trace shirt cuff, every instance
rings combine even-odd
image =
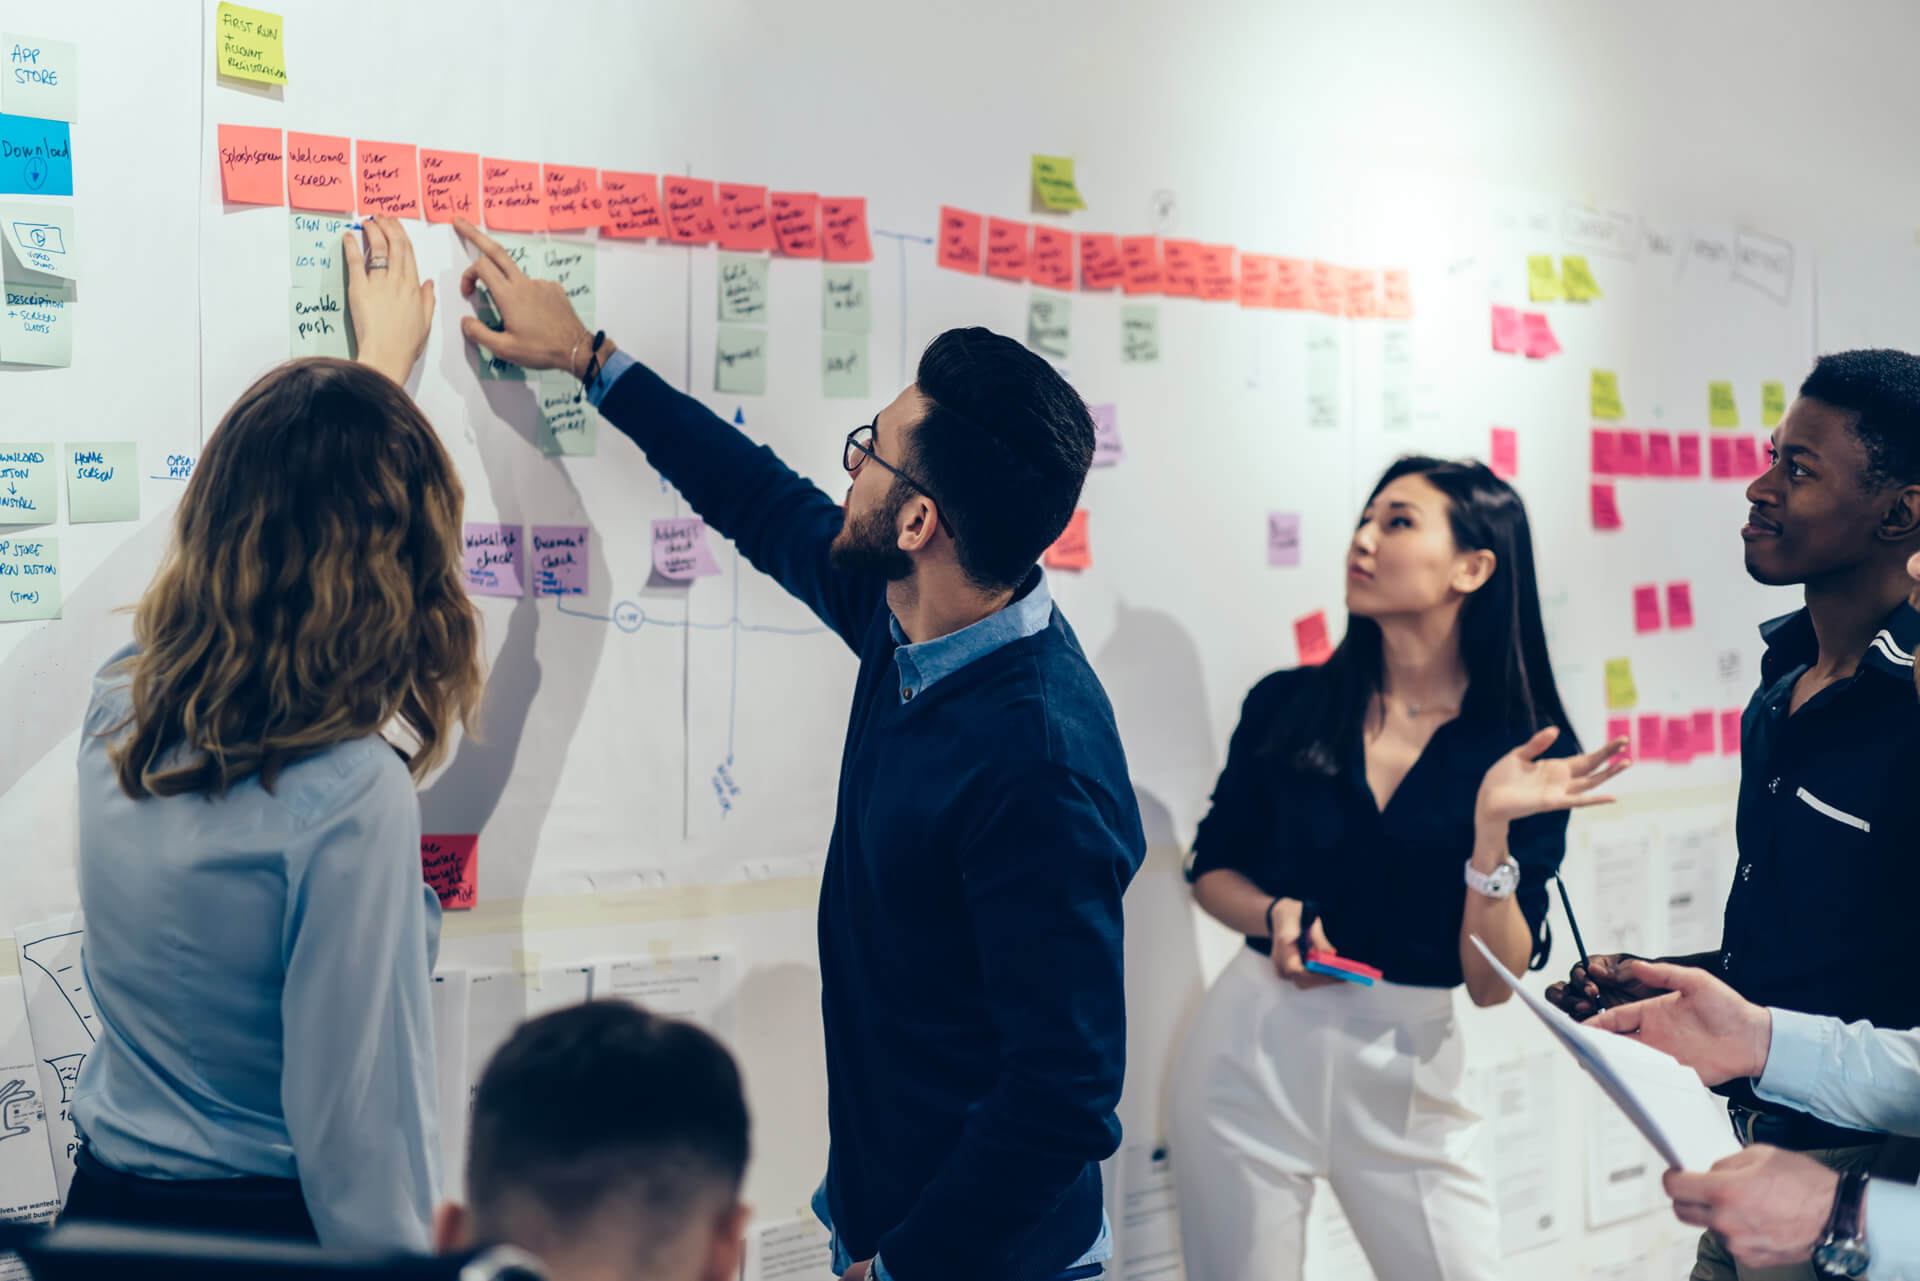
[[[1828,1070],[1833,1055],[1836,1020],[1770,1007],[1771,1036],[1767,1059],[1762,1075],[1754,1081],[1754,1092],[1763,1099],[1804,1110],[1817,1094],[1824,1071]]]
[[[870,1267],[869,1274],[869,1281],[892,1281],[891,1275],[886,1269],[880,1257],[876,1254]]]
[[[1871,1274],[1876,1277],[1920,1277],[1920,1188],[1877,1178],[1869,1181],[1865,1196],[1865,1222]]]
[[[624,350],[616,349],[612,356],[607,359],[590,383],[585,388],[587,398],[597,409],[603,399],[624,372],[638,362]]]

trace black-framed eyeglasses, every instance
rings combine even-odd
[[[909,475],[878,457],[874,447],[877,435],[877,416],[874,421],[857,427],[847,434],[843,452],[843,467],[851,475],[856,475],[865,462],[870,460],[908,484],[935,504],[937,521],[950,538],[953,532],[940,511],[940,502],[928,488]]]

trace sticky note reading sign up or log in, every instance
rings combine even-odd
[[[271,85],[288,84],[284,50],[284,23],[282,15],[222,2],[217,9],[215,33],[217,75]]]
[[[711,551],[704,521],[697,517],[652,520],[652,566],[661,577],[676,582],[689,582],[696,578],[718,576],[720,570]]]
[[[0,81],[0,111],[15,115],[69,121],[76,118],[78,101],[77,73],[78,57],[77,44],[9,33],[0,36],[9,53],[4,81]]]
[[[424,882],[435,891],[444,909],[455,910],[471,909],[475,904],[477,885],[477,834],[456,835],[423,835],[421,839],[421,857]]]
[[[1033,212],[1084,210],[1086,206],[1084,199],[1077,189],[1075,178],[1075,161],[1072,157],[1050,156],[1035,154],[1031,158]]]
[[[68,464],[68,520],[74,524],[138,520],[140,513],[140,497],[136,445],[130,442],[68,444],[66,448]]]
[[[20,538],[0,539],[0,622],[9,622],[59,618],[61,614],[61,585],[59,543],[57,539],[38,537]]]

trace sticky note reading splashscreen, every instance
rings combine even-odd
[[[285,201],[282,179],[282,132],[278,129],[221,124],[217,130],[217,147],[221,169],[223,198],[230,203],[280,205]],[[8,139],[0,153],[9,157],[4,163],[11,168],[11,143]],[[12,186],[0,185],[0,190],[16,190]]]
[[[764,395],[766,389],[767,371],[767,329],[753,327],[723,324],[717,327],[715,377],[717,391],[736,394]]]

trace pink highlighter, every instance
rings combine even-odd
[[[1305,968],[1312,972],[1371,987],[1377,981],[1383,979],[1383,971],[1365,964],[1344,958],[1329,952],[1316,950],[1307,952],[1304,960]]]

